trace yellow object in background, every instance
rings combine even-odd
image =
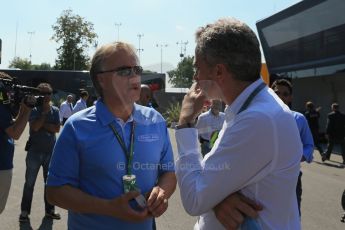
[[[268,69],[266,63],[262,63],[261,71],[261,75],[264,82],[269,86],[269,84],[270,82]]]
[[[219,131],[217,130],[213,132],[212,131],[211,137],[209,143],[209,148],[211,149],[213,146],[218,137],[219,133]]]

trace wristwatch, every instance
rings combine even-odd
[[[195,124],[193,123],[188,123],[190,122],[179,125],[176,125],[175,128],[176,130],[186,128],[194,128],[195,126]]]

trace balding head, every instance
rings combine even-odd
[[[141,88],[140,98],[138,102],[140,105],[147,106],[149,103],[151,99],[151,90],[148,85],[144,84],[143,85],[142,83]]]
[[[71,94],[67,96],[67,101],[68,103],[72,103],[73,100],[73,96]]]
[[[215,99],[211,101],[211,112],[215,115],[217,116],[221,110],[222,108],[222,102],[220,100],[216,99]]]

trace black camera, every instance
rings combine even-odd
[[[16,84],[16,82],[15,78],[12,79],[0,78],[0,104],[8,105],[15,108],[19,108],[20,104],[20,103],[24,98],[24,102],[27,106],[32,107],[34,107],[43,105],[43,101],[44,97],[40,91],[40,90],[36,88],[23,85]],[[31,104],[25,99],[30,95],[35,96],[36,99],[36,103],[32,104]]]

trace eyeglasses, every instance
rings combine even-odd
[[[290,93],[286,92],[275,91],[275,92],[278,96],[282,95],[280,96],[286,97],[290,96]]]
[[[120,76],[127,77],[134,75],[132,74],[138,75],[142,75],[143,71],[143,68],[140,66],[132,66],[134,67],[127,66],[123,66],[115,69],[103,71],[98,72],[98,74],[106,73],[110,72],[114,72],[118,75]]]

